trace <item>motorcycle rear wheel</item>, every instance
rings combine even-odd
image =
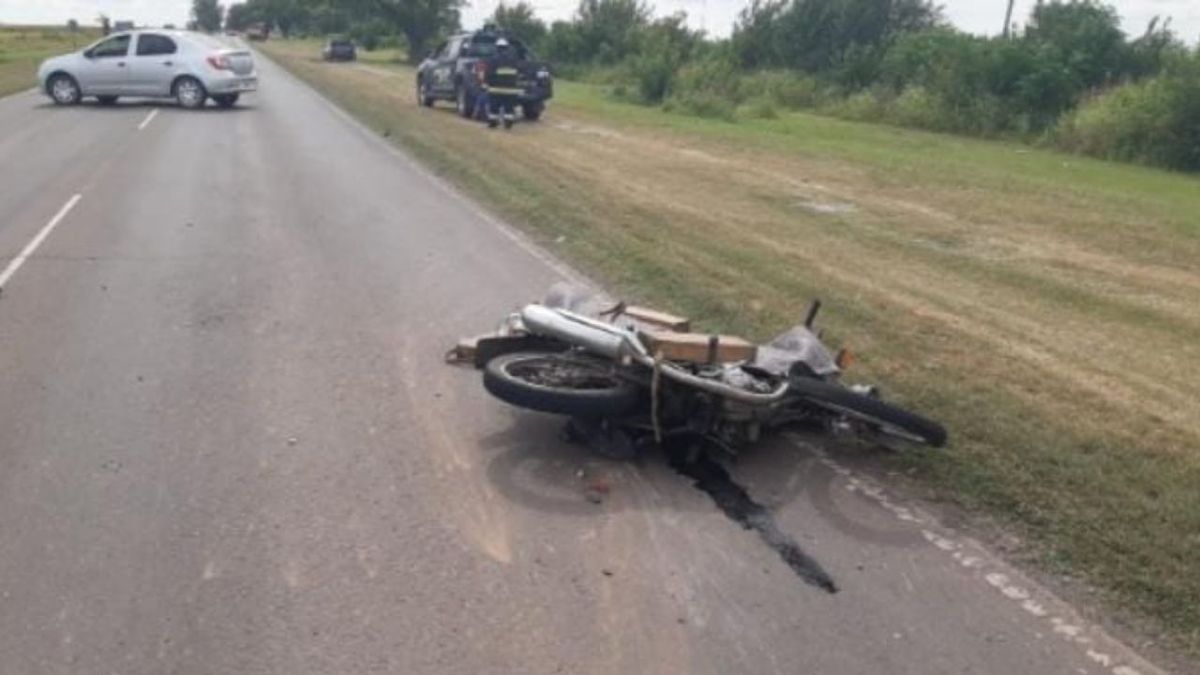
[[[640,402],[641,392],[637,386],[618,377],[611,363],[581,355],[568,353],[518,352],[497,357],[487,362],[483,375],[484,388],[495,397],[512,405],[536,411],[589,419],[615,418],[631,413]]]
[[[877,398],[860,394],[840,385],[806,377],[792,378],[789,387],[791,391],[819,407],[874,426],[882,433],[938,447],[944,446],[947,440],[947,431],[939,423],[885,402]]]

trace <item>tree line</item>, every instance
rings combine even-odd
[[[932,0],[748,0],[728,38],[717,40],[689,28],[684,14],[656,17],[644,0],[581,0],[571,19],[545,23],[526,0],[500,4],[489,20],[521,38],[561,74],[609,84],[617,96],[645,104],[733,120],[746,116],[770,117],[783,109],[811,109],[848,118],[984,136],[1018,136],[1110,158],[1200,171],[1200,51],[1188,47],[1165,21],[1157,19],[1136,35],[1125,34],[1115,8],[1098,0],[1043,0],[1018,24],[996,37],[973,36],[952,27]],[[284,34],[349,34],[368,47],[391,40],[418,61],[438,39],[459,29],[462,0],[251,0],[230,7],[225,23],[234,29],[261,21]]]
[[[421,58],[436,40],[459,29],[462,0],[249,0],[229,6],[225,14],[225,28],[233,30],[244,30],[255,25],[264,25],[284,36],[342,34],[352,36],[366,47],[373,48],[387,40],[397,42],[407,49],[410,59]],[[195,6],[217,0],[194,0]]]

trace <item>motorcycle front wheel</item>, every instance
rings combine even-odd
[[[943,447],[947,440],[947,431],[939,423],[885,402],[874,397],[860,394],[840,385],[805,377],[792,378],[789,387],[791,391],[812,403],[831,412],[869,424],[883,433],[936,447]]]
[[[496,357],[486,364],[483,375],[484,388],[495,397],[512,405],[536,411],[588,419],[616,418],[633,412],[641,400],[641,392],[637,386],[618,377],[611,362],[571,353],[520,352]]]

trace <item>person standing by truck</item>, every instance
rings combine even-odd
[[[419,66],[416,83],[416,99],[421,106],[432,106],[438,100],[453,101],[462,117],[480,119],[498,104],[511,115],[518,106],[526,120],[538,120],[544,112],[546,102],[553,96],[553,81],[548,64],[536,60],[529,48],[520,41],[489,25],[479,31],[454,35],[438,46]],[[503,112],[496,120],[503,121]],[[481,98],[488,103],[481,105]]]
[[[481,84],[483,108],[490,128],[496,128],[501,122],[506,129],[511,129],[515,120],[515,109],[519,98],[525,91],[518,84],[518,65],[520,60],[515,50],[505,37],[499,37],[495,43],[496,55],[487,62],[487,69]]]

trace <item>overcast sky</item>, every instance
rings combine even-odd
[[[117,20],[127,19],[148,25],[168,23],[183,24],[187,19],[191,0],[0,0],[0,23],[65,23],[69,17],[91,23],[101,12]],[[1125,30],[1130,33],[1141,33],[1150,19],[1156,15],[1172,16],[1177,33],[1193,44],[1200,35],[1200,0],[1111,0],[1123,17]],[[661,0],[650,3],[659,16],[685,10],[694,28],[704,28],[714,35],[727,35],[739,10],[746,4],[746,0]],[[995,33],[1001,31],[1006,0],[943,0],[947,17],[962,29],[978,33]],[[573,12],[578,0],[531,0],[539,14],[546,19],[568,18]],[[464,12],[464,25],[469,28],[477,26],[494,8],[499,0],[475,0]],[[1023,19],[1037,0],[1017,0],[1016,18]]]

